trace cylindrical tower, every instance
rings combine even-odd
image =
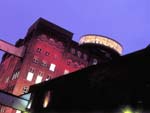
[[[85,35],[80,38],[79,44],[81,48],[88,50],[89,54],[93,54],[91,55],[97,58],[96,59],[99,61],[97,62],[105,62],[112,59],[117,57],[121,55],[122,53],[123,48],[121,44],[114,40],[105,36],[98,35],[92,34],[87,34],[89,35]]]

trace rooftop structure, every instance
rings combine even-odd
[[[121,44],[114,40],[105,36],[90,34],[89,35],[85,35],[80,38],[79,44],[82,45],[91,44],[104,46],[114,50],[115,51],[119,54],[122,55],[122,52],[123,48]]]

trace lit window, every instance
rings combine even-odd
[[[28,81],[32,81],[34,73],[30,72],[28,72],[26,80],[27,79]]]
[[[25,86],[23,88],[23,94],[28,92],[28,88],[29,87]]]
[[[19,71],[18,71],[14,73],[12,77],[12,80],[17,79],[19,76]]]
[[[56,65],[55,64],[51,64],[49,70],[54,72],[55,70]]]
[[[48,75],[45,80],[47,81],[52,78]]]
[[[42,80],[42,76],[40,75],[38,75],[35,82],[37,84],[41,82]]]
[[[96,65],[98,63],[97,59],[93,59],[93,65]]]
[[[70,71],[65,69],[64,72],[64,74],[68,74],[69,72]]]

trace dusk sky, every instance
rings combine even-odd
[[[72,39],[78,42],[81,36],[87,34],[97,34],[106,36],[116,40],[121,43],[124,48],[123,55],[145,48],[150,42],[150,0],[0,0],[0,39],[1,39],[13,44],[20,38],[24,38],[26,34],[29,27],[40,17],[44,18],[51,22],[68,30],[75,34]],[[0,60],[3,52],[1,50],[0,55]]]

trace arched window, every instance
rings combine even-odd
[[[59,41],[60,42],[57,42],[58,49],[59,48],[64,48],[63,43]]]
[[[85,68],[85,65],[83,64],[80,65],[81,68]]]
[[[51,79],[51,76],[49,75],[48,74],[45,80],[47,81]]]
[[[74,65],[75,68],[79,67],[79,66],[78,62],[75,62]]]
[[[39,53],[41,53],[42,49],[41,48],[37,48],[36,52]]]
[[[81,52],[79,51],[77,51],[77,54],[80,59],[81,56]]]
[[[84,60],[87,60],[87,54],[84,54],[83,57]]]
[[[71,48],[71,53],[74,54],[75,54],[75,49],[73,48]]]
[[[55,40],[51,38],[49,40],[49,44],[54,44],[55,42]]]

